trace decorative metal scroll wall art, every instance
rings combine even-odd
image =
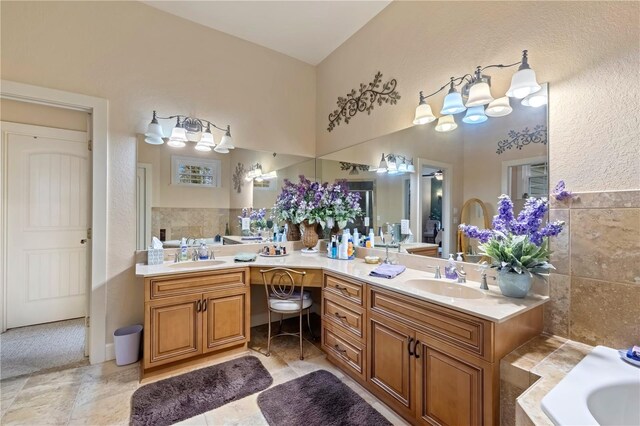
[[[244,184],[244,180],[246,173],[246,169],[242,163],[238,163],[236,166],[235,171],[232,176],[233,186],[237,193],[241,193],[242,187]]]
[[[340,167],[342,171],[349,171],[349,175],[358,175],[360,171],[369,171],[369,166],[367,165],[353,163],[345,162],[340,162]]]
[[[401,97],[396,89],[397,83],[396,79],[392,79],[382,84],[382,73],[378,71],[375,75],[373,81],[367,84],[361,83],[357,92],[354,88],[344,97],[338,97],[337,104],[338,108],[328,115],[329,123],[327,129],[330,132],[344,120],[344,124],[348,124],[352,117],[359,112],[366,112],[369,116],[376,103],[380,106],[384,104],[395,105]]]
[[[547,126],[540,124],[542,125],[536,125],[531,131],[527,126],[521,131],[512,130],[508,132],[508,138],[498,142],[498,147],[496,151],[497,154],[501,154],[514,147],[520,150],[525,146],[534,143],[540,143],[546,146],[547,142]]]

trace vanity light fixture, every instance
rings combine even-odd
[[[431,94],[425,96],[423,92],[419,92],[419,104],[416,110],[413,124],[418,125],[426,124],[435,120],[431,107],[426,100],[449,87],[449,91],[445,97],[441,111],[442,116],[438,120],[436,131],[444,132],[454,130],[457,126],[452,115],[463,112],[469,108],[480,107],[484,110],[484,106],[488,104],[487,111],[480,114],[477,109],[472,113],[468,112],[462,122],[475,124],[486,121],[487,117],[499,117],[507,115],[512,111],[508,97],[520,99],[531,96],[523,105],[532,107],[544,105],[543,97],[547,94],[536,97],[530,95],[540,92],[541,86],[537,83],[535,73],[530,67],[528,60],[528,51],[523,49],[521,61],[510,64],[494,64],[482,67],[478,66],[474,72],[457,77],[451,77],[450,81]],[[511,86],[506,93],[506,97],[495,99],[491,93],[491,77],[482,73],[488,68],[509,68],[519,65],[518,71],[512,76]],[[463,84],[461,92],[457,91],[456,87]]]
[[[198,118],[181,115],[174,115],[166,117],[161,117],[157,115],[156,111],[153,111],[152,121],[149,124],[145,136],[145,142],[154,145],[163,145],[165,137],[161,126],[157,120],[165,120],[176,119],[176,124],[172,131],[167,143],[170,147],[180,148],[186,146],[187,142],[196,142],[195,150],[206,152],[212,149],[219,153],[228,153],[230,149],[234,149],[229,124],[225,128],[219,127],[207,120]],[[220,144],[216,145],[211,130],[213,128],[225,132],[221,140]]]
[[[457,128],[457,124],[454,119],[453,115],[447,115],[439,117],[435,130],[439,132],[447,132],[455,130]]]
[[[395,175],[407,173],[415,173],[415,167],[413,163],[413,158],[410,159],[404,155],[392,154],[385,155],[383,152],[381,160],[377,169],[375,169],[376,173],[381,174],[387,173],[390,175]],[[373,167],[369,169],[373,172]]]
[[[539,106],[547,105],[548,101],[548,97],[547,90],[540,90],[536,92],[529,95],[522,99],[521,104],[525,106],[536,108],[541,107]],[[542,85],[545,86],[546,83]]]
[[[464,123],[471,124],[477,124],[485,122],[488,119],[483,106],[475,106],[467,109],[467,112],[462,120]]]
[[[490,117],[500,117],[505,116],[511,113],[512,111],[509,100],[509,97],[505,96],[504,97],[498,98],[491,102],[487,107],[485,111],[485,114]]]
[[[255,163],[250,166],[245,176],[245,180],[249,182],[250,181],[254,180],[258,182],[261,182],[265,180],[269,180],[277,178],[277,171],[272,171],[267,173],[263,173],[262,165],[259,163]]]

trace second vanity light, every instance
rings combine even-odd
[[[213,150],[218,153],[227,153],[234,148],[229,125],[225,128],[219,127],[207,120],[198,118],[181,115],[174,115],[166,117],[161,117],[157,115],[156,111],[153,111],[152,121],[149,124],[145,136],[145,142],[154,145],[163,145],[165,137],[161,126],[157,120],[176,120],[176,125],[172,130],[171,135],[167,141],[167,145],[175,148],[180,148],[185,147],[187,142],[196,142],[194,149],[206,152]],[[217,145],[211,132],[212,128],[225,132],[220,141]]]
[[[529,67],[527,50],[523,50],[522,61],[506,65],[499,64],[482,67],[478,66],[475,72],[458,77],[451,77],[450,81],[431,94],[425,96],[421,90],[419,94],[419,104],[416,109],[413,124],[418,125],[426,124],[435,121],[437,117],[433,114],[433,110],[426,100],[449,87],[449,91],[445,97],[440,112],[441,116],[434,130],[441,132],[447,132],[458,128],[453,115],[467,111],[462,122],[469,124],[476,124],[487,121],[488,117],[500,117],[505,116],[512,112],[509,98],[522,99],[521,103],[526,106],[537,107],[547,104],[546,91],[540,91],[541,87],[537,82],[534,70]],[[483,71],[489,68],[507,68],[519,65],[518,71],[512,76],[511,85],[507,91],[506,96],[494,99],[491,93],[490,82],[490,76],[484,75]],[[461,93],[455,88],[463,84]]]

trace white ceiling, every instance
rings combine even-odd
[[[333,51],[388,5],[392,1],[380,0],[378,1],[142,1],[150,6],[288,55],[313,65],[317,65]]]

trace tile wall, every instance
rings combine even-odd
[[[545,331],[549,333],[592,345],[602,345],[621,348],[640,343],[640,321],[637,316],[640,305],[640,190],[584,193],[576,193],[572,200],[561,202],[551,200],[550,220],[564,220],[567,225],[559,237],[551,240],[552,262],[557,269],[549,281],[550,302],[545,305]]]

